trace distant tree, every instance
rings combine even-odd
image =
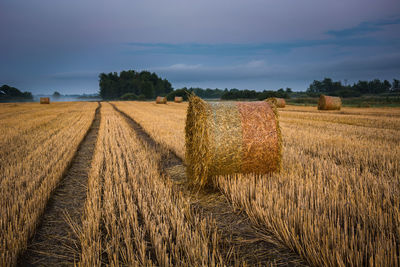
[[[169,93],[174,90],[173,89],[173,88],[171,84],[168,80],[164,79],[163,81],[164,87],[164,92],[168,94]]]
[[[400,81],[396,79],[393,79],[392,87],[392,91],[400,91]]]
[[[380,94],[389,92],[392,86],[388,80],[380,81],[379,79],[375,79],[371,81],[359,81],[351,86],[346,84],[347,85],[343,86],[340,81],[333,81],[329,78],[325,78],[321,81],[314,80],[310,85],[306,92],[310,96],[317,96],[320,94],[327,94],[340,96],[345,97],[352,97],[359,96],[365,94]]]
[[[358,91],[362,94],[367,94],[369,91],[368,82],[366,81],[358,81],[358,83],[353,85],[353,88]]]
[[[61,94],[57,91],[55,91],[52,96],[56,98],[61,97]]]
[[[119,98],[122,100],[137,100],[138,98],[138,96],[136,94],[132,93],[127,93],[123,95]]]
[[[141,90],[143,94],[144,94],[147,99],[151,99],[155,97],[155,92],[153,84],[149,81],[144,81],[142,85],[142,90]]]
[[[139,96],[138,94],[138,100],[146,100],[146,96],[144,94],[140,94]]]
[[[391,84],[388,80],[384,80],[383,84],[383,88],[385,92],[391,91],[390,90],[392,86]]]
[[[333,91],[333,83],[331,78],[324,78],[324,80],[322,82],[322,86],[321,90],[326,92],[330,92]]]
[[[317,80],[314,80],[310,85],[308,89],[307,88],[307,92],[311,94],[315,93],[319,93],[323,91],[323,83]]]
[[[154,87],[155,93],[155,95],[159,95],[167,93],[168,92],[165,92],[164,84],[162,80],[156,80],[155,83]]]
[[[33,99],[33,97],[31,93],[29,92],[22,92],[18,89],[17,88],[6,85],[4,85],[0,87],[0,100],[4,100],[23,99]]]
[[[225,91],[222,90],[217,88],[216,89],[212,89],[208,88],[207,89],[197,88],[189,88],[183,87],[183,88],[172,91],[168,94],[172,96],[174,92],[177,91],[183,92],[186,91],[190,93],[193,93],[198,96],[202,98],[214,99],[218,99],[223,95]],[[176,95],[179,96],[181,95]]]
[[[168,80],[159,78],[156,73],[151,73],[147,71],[137,72],[133,70],[129,70],[127,71],[122,71],[118,74],[117,72],[105,74],[107,73],[101,73],[99,76],[99,85],[100,89],[99,92],[100,96],[104,99],[118,99],[124,95],[129,94],[134,94],[139,97],[140,95],[144,95],[148,99],[154,98],[155,95],[165,95],[174,90]]]
[[[247,89],[243,90],[239,90],[235,88],[223,93],[223,94],[220,99],[230,100],[241,99],[254,99],[263,100],[270,97],[289,98],[289,96],[287,92],[282,88],[276,91],[269,90],[269,91],[265,90],[261,92],[258,92],[254,90],[249,90]]]
[[[349,97],[357,97],[361,96],[361,93],[355,90],[350,89],[346,88],[342,88],[344,89],[340,89],[335,91],[334,92],[330,94],[334,96],[339,96],[344,98]]]

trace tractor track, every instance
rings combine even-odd
[[[90,127],[80,144],[71,162],[58,186],[54,191],[47,204],[46,208],[33,237],[31,238],[25,251],[19,258],[17,266],[71,266],[79,260],[79,254],[80,250],[79,245],[78,234],[73,230],[81,225],[81,217],[83,213],[86,198],[88,177],[96,143],[100,122],[100,113],[101,105],[99,101],[94,118]]]
[[[286,266],[307,266],[297,254],[282,245],[272,236],[258,230],[251,222],[249,217],[243,212],[236,211],[220,191],[210,188],[200,191],[194,191],[187,182],[184,163],[175,153],[161,144],[157,143],[140,125],[128,115],[117,108],[114,104],[110,103],[113,107],[128,123],[139,139],[150,149],[157,153],[161,153],[161,162],[159,162],[159,170],[162,176],[166,176],[171,180],[175,182],[174,186],[176,190],[180,190],[184,195],[194,200],[192,207],[195,210],[203,217],[212,217],[216,223],[219,233],[222,238],[221,247],[221,251],[226,261],[229,266],[236,265],[242,263],[253,266],[256,265],[263,266],[267,265]]]

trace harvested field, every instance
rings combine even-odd
[[[0,238],[1,266],[19,265],[140,266],[229,266],[235,265],[290,266],[399,266],[400,242],[400,108],[343,108],[339,111],[320,111],[313,107],[297,107],[288,105],[279,111],[282,137],[282,171],[274,174],[237,174],[212,176],[212,184],[200,190],[189,183],[185,170],[185,126],[187,103],[170,103],[161,106],[153,102],[121,102],[103,103],[95,117],[96,103],[70,102],[47,105],[33,104],[0,104],[0,161]],[[97,126],[101,117],[96,139]]]
[[[86,196],[88,175],[91,165],[92,156],[96,143],[100,120],[100,104],[96,111],[95,117],[87,134],[80,145],[74,158],[60,183],[53,193],[42,217],[41,217],[39,226],[32,240],[28,243],[28,247],[24,254],[19,258],[18,266],[37,265],[55,266],[66,265],[71,265],[78,260],[80,252],[79,245],[78,234],[75,230],[81,227],[81,219]]]
[[[130,116],[143,127],[146,132],[156,141],[168,147],[178,155],[181,159],[185,159],[185,149],[184,145],[185,127],[187,103],[170,103],[167,105],[156,105],[155,103],[137,102],[111,102],[114,104],[122,111]]]
[[[271,175],[244,175],[220,176],[215,178],[215,183],[237,208],[245,211],[254,223],[266,233],[272,234],[288,247],[300,254],[308,264],[319,266],[354,265],[399,266],[400,212],[400,165],[399,161],[400,153],[400,109],[370,109],[344,108],[340,111],[326,112],[316,110],[312,107],[299,107],[289,106],[284,110],[280,111],[283,140],[283,173]],[[184,121],[186,107],[167,107],[163,110],[153,109],[146,102],[128,106],[126,103],[115,103],[119,108],[139,122],[150,135],[169,147],[181,156],[185,146],[175,140],[184,139],[183,125],[179,125],[179,121],[167,119],[170,113]],[[172,129],[169,134],[164,135],[165,129]],[[151,121],[143,119],[152,115]],[[152,110],[152,114],[146,114],[146,110]],[[161,125],[153,122],[163,121]],[[138,109],[142,111],[139,116]]]
[[[90,126],[98,103],[90,103],[78,102],[76,103],[54,103],[50,105],[30,104],[6,105],[1,104],[0,121],[0,135],[4,138],[0,139],[0,191],[0,238],[1,242],[0,251],[0,266],[6,266],[16,264],[18,255],[26,248],[28,239],[33,235],[43,213],[50,195],[57,186],[74,155],[80,143]]]
[[[104,264],[116,265],[145,266],[153,265],[164,266],[170,265],[179,266],[186,266],[219,265],[222,260],[218,252],[218,238],[210,218],[200,219],[198,215],[191,210],[188,200],[173,191],[171,184],[161,176],[158,168],[159,154],[155,154],[145,144],[141,144],[136,134],[118,112],[113,109],[110,104],[104,104],[98,142],[89,179],[89,187],[81,238],[82,253],[79,265],[88,266]]]
[[[159,169],[163,177],[168,178],[175,193],[186,199],[190,203],[191,209],[198,217],[210,220],[215,225],[214,229],[218,234],[218,238],[220,245],[219,250],[222,260],[218,265],[252,265],[273,266],[278,265],[299,266],[303,266],[304,262],[294,253],[280,244],[271,236],[261,232],[255,228],[248,216],[235,210],[221,193],[210,188],[204,191],[195,191],[185,174],[185,168],[182,161],[174,153],[163,146],[157,143],[145,132],[141,126],[124,113],[120,111],[124,116],[130,125],[135,131],[141,142],[146,144],[151,154],[160,156]]]

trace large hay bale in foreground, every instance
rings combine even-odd
[[[157,96],[156,101],[157,104],[166,104],[167,102],[167,98],[165,97]]]
[[[50,98],[48,97],[40,97],[40,104],[50,104]]]
[[[340,110],[342,105],[342,102],[340,97],[335,97],[331,96],[321,95],[319,99],[318,106],[318,110]]]
[[[194,184],[201,187],[210,182],[212,176],[239,173],[266,173],[279,171],[281,166],[281,135],[276,107],[265,101],[253,102],[238,102],[208,103],[196,96],[190,96],[185,129],[186,135],[185,141],[186,145],[186,154],[187,174]]]
[[[277,106],[276,107],[280,108],[284,108],[286,104],[286,103],[285,99],[281,98],[277,98],[273,97],[274,98],[267,98],[266,101],[269,102],[273,103]]]
[[[183,102],[183,97],[177,96],[175,96],[174,101],[175,103],[179,103]]]

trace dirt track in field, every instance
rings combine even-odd
[[[68,221],[73,222],[72,225],[80,225],[86,196],[88,176],[95,147],[100,123],[100,112],[101,104],[99,103],[94,119],[86,135],[82,141],[70,165],[56,190],[53,193],[48,203],[35,234],[29,242],[27,249],[18,262],[18,266],[70,266],[79,260],[79,256],[78,237]]]
[[[234,265],[244,261],[248,265],[252,266],[257,265],[263,266],[272,264],[279,266],[305,266],[305,264],[298,255],[279,244],[274,237],[268,235],[256,229],[252,224],[248,216],[243,212],[236,211],[221,193],[217,190],[210,188],[200,191],[195,191],[188,185],[183,161],[173,152],[154,140],[149,135],[139,124],[126,114],[112,104],[113,108],[123,116],[135,132],[140,140],[150,148],[162,154],[162,159],[159,165],[160,173],[166,176],[174,182],[176,189],[181,191],[184,195],[194,200],[192,206],[195,209],[204,217],[208,216],[213,218],[216,222],[219,232],[222,238],[221,248],[228,265]],[[231,248],[235,248],[233,252]]]

